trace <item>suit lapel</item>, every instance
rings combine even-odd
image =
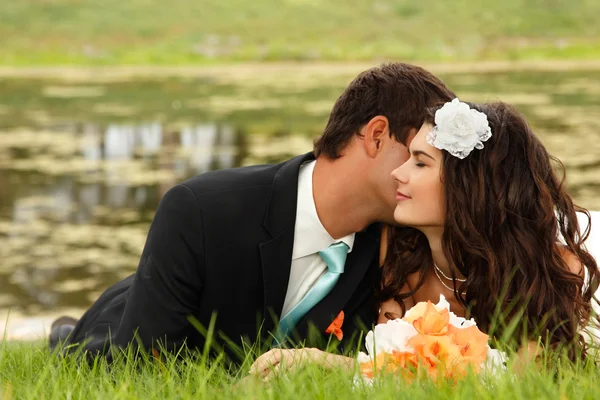
[[[293,240],[294,232],[293,225],[291,230],[286,230],[271,240],[263,243],[259,245],[262,263],[264,291],[264,307],[265,325],[263,328],[268,332],[273,330],[276,322],[279,318],[283,307],[289,279],[293,246]]]
[[[264,242],[259,245],[262,265],[264,292],[264,311],[265,323],[262,329],[266,332],[274,330],[276,320],[280,317],[287,289],[289,279],[293,246],[297,199],[299,169],[302,163],[315,159],[311,152],[302,156],[298,156],[283,164],[275,176],[267,213],[265,214],[264,226],[271,236],[270,240]]]
[[[300,338],[307,338],[310,321],[321,333],[325,330],[344,307],[354,293],[357,287],[366,275],[369,268],[378,260],[379,238],[380,227],[379,224],[374,224],[365,230],[356,234],[355,243],[352,251],[348,255],[345,266],[345,271],[340,277],[335,286],[329,294],[306,314],[299,322],[296,328],[296,332]]]

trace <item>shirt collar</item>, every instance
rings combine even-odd
[[[312,254],[325,249],[335,242],[343,242],[347,244],[349,248],[349,252],[352,251],[355,237],[355,232],[340,239],[335,239],[326,231],[318,217],[313,195],[313,187],[312,180],[314,168],[316,161],[314,160],[301,165],[299,174],[296,217],[292,258],[294,260]]]

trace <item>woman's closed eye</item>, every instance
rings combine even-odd
[[[421,160],[425,159],[430,162],[432,161],[435,162],[435,160],[432,156],[421,150],[412,150],[411,153],[412,157],[415,161],[415,166],[419,168],[422,168],[428,165],[424,162]]]

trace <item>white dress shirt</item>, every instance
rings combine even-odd
[[[350,252],[353,246],[355,237],[354,233],[340,239],[335,239],[326,231],[318,217],[313,196],[313,186],[312,182],[313,172],[316,160],[303,164],[300,168],[298,183],[297,206],[293,248],[291,268],[287,291],[281,315],[281,319],[297,305],[317,281],[327,270],[327,266],[323,259],[319,256],[318,252],[337,242],[343,242],[347,244]]]

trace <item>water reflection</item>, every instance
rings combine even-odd
[[[240,131],[227,124],[201,123],[172,128],[156,122],[137,124],[110,123],[104,126],[88,123],[55,126],[37,136],[52,135],[58,143],[76,143],[76,146],[57,146],[53,143],[40,144],[40,150],[34,158],[27,152],[33,147],[29,136],[23,134],[20,141],[13,140],[11,144],[11,161],[0,170],[0,181],[14,181],[16,185],[6,185],[0,193],[0,235],[4,244],[0,250],[0,286],[3,290],[0,299],[0,307],[15,306],[28,314],[58,307],[85,307],[105,287],[135,270],[148,227],[159,200],[170,187],[186,178],[214,169],[235,167],[241,165],[246,143]],[[35,164],[35,158],[52,161],[53,168],[44,168],[45,163]],[[3,135],[17,135],[13,131]]]

